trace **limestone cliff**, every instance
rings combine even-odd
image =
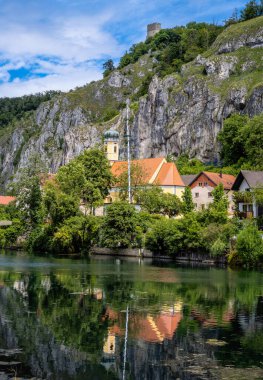
[[[6,129],[4,134],[0,135],[1,182],[3,184],[21,168],[26,166],[32,152],[38,152],[42,159],[53,172],[88,147],[101,143],[103,132],[110,127],[120,130],[123,143],[125,112],[125,102],[128,97],[132,99],[130,119],[133,151],[134,157],[147,157],[171,154],[178,155],[184,153],[207,162],[217,160],[219,149],[216,136],[222,127],[224,119],[237,111],[251,116],[263,112],[263,16],[256,19],[229,27],[219,36],[213,45],[207,52],[190,63],[183,66],[180,72],[161,78],[156,75],[152,77],[147,94],[139,97],[141,87],[154,72],[155,55],[150,53],[142,57],[139,61],[120,70],[116,70],[108,77],[57,97],[46,103],[42,103],[38,109]],[[120,155],[125,156],[123,147]]]

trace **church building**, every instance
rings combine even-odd
[[[166,157],[160,157],[158,158],[152,158],[131,160],[131,172],[135,167],[137,172],[140,171],[141,175],[140,179],[137,180],[136,186],[140,186],[139,180],[141,181],[141,186],[146,187],[155,185],[161,188],[164,193],[169,193],[177,196],[181,198],[185,188],[185,185],[174,163],[167,162]],[[123,175],[124,173],[128,171],[128,161],[119,161],[119,133],[114,130],[110,130],[104,133],[104,148],[111,165],[111,172],[117,179]],[[117,183],[110,191],[110,195],[106,198],[106,203],[110,203],[118,199],[118,195],[120,188]],[[132,178],[132,186],[136,179]]]

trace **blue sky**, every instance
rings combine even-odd
[[[65,91],[102,77],[102,62],[109,58],[113,58],[117,62],[119,57],[134,43],[144,40],[146,33],[146,24],[157,21],[162,23],[162,27],[172,27],[178,25],[183,25],[191,21],[203,21],[221,23],[230,16],[235,8],[241,9],[247,1],[237,0],[109,0],[0,0],[0,21],[1,25],[0,44],[0,97],[7,96],[17,96],[54,89]]]

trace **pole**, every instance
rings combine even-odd
[[[127,152],[128,170],[128,200],[130,204],[132,203],[131,188],[131,171],[130,152],[130,137],[129,118],[129,99],[127,99],[126,104],[127,105],[126,110],[126,124],[127,142]]]
[[[123,373],[122,380],[125,380],[126,362],[127,352],[127,347],[128,331],[128,324],[129,312],[129,308],[127,304],[126,315],[126,321],[125,336],[124,353],[124,360]]]

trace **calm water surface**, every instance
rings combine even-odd
[[[259,272],[234,271],[227,269],[181,267],[174,264],[160,264],[147,261],[111,259],[101,258],[85,260],[34,258],[21,254],[1,254],[0,259],[0,379],[44,379],[59,380],[152,379],[156,380],[181,379],[263,379],[263,274]]]

